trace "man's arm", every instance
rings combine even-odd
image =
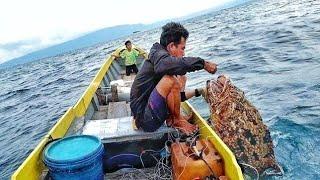
[[[123,59],[125,59],[126,55],[125,56],[125,51],[123,51],[120,53],[120,57]]]
[[[113,54],[110,56],[113,57],[116,59],[120,57],[121,56],[117,56]]]
[[[167,52],[161,51],[163,52],[158,52],[152,59],[154,66],[155,73],[161,75],[183,75],[187,73],[188,72],[190,72],[203,69],[204,67],[204,60],[198,57],[181,57],[181,58],[170,56]]]

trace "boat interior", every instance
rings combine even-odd
[[[182,138],[178,130],[164,125],[155,132],[145,132],[136,128],[130,108],[130,89],[136,74],[131,73],[129,77],[125,73],[125,69],[124,60],[120,58],[115,58],[104,77],[94,95],[85,115],[81,118],[77,118],[71,125],[66,136],[83,134],[86,135],[93,135],[99,137],[104,145],[105,153],[103,160],[105,176],[105,179],[158,179],[156,178],[172,179],[173,177],[170,159],[170,145],[176,141],[181,141]],[[143,64],[144,57],[140,56],[137,60],[137,66],[139,70]],[[223,159],[218,155],[217,158],[223,168]],[[182,110],[182,113],[186,114],[189,113]],[[223,171],[219,174],[224,174]]]
[[[95,93],[93,98],[88,108],[84,117],[76,119],[71,125],[66,136],[83,134],[86,135],[93,135],[99,137],[104,145],[105,149],[104,163],[105,179],[122,179],[131,174],[129,179],[133,179],[137,178],[148,179],[144,174],[151,174],[155,170],[151,168],[156,166],[160,159],[164,160],[163,157],[168,158],[166,155],[166,143],[180,134],[177,130],[164,125],[155,132],[145,132],[136,128],[130,108],[130,94],[131,86],[136,75],[132,73],[128,77],[125,73],[125,69],[124,60],[120,58],[116,58],[109,68],[100,85]],[[137,60],[137,66],[139,70],[143,64],[144,58],[142,55]],[[136,169],[139,169],[140,175],[132,172]],[[167,174],[162,174],[162,176],[170,175],[168,170]],[[142,170],[146,172],[141,173]],[[132,174],[136,176],[133,178]]]

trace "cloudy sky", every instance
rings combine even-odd
[[[141,0],[49,0],[0,0],[0,63],[49,46],[66,41],[79,36],[84,33],[102,28],[123,24],[146,23],[150,23],[161,20],[179,17],[221,5],[232,0],[163,0],[159,1]]]

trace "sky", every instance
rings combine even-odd
[[[107,27],[124,24],[129,24],[142,23],[147,24],[162,20],[180,17],[211,8],[224,4],[233,0],[163,0],[159,1],[143,0],[51,0],[0,0],[0,63],[55,44],[61,43],[79,36],[85,33]]]

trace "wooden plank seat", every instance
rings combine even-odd
[[[98,136],[101,139],[103,143],[107,143],[118,142],[142,140],[153,139],[161,138],[164,134],[169,133],[176,133],[175,129],[168,127],[164,125],[160,127],[157,131],[153,132],[145,132],[141,130],[136,130],[133,126],[133,116],[128,116],[130,117],[125,117],[109,119],[99,120],[91,120],[87,122],[83,129],[82,134]]]

